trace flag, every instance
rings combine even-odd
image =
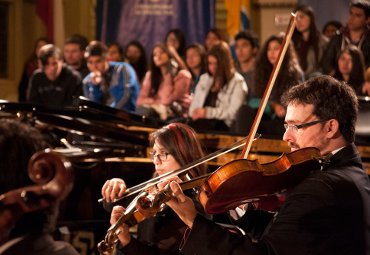
[[[231,42],[233,42],[233,38],[238,32],[242,30],[249,29],[250,27],[250,22],[249,17],[251,5],[250,0],[232,0],[234,1],[225,0],[224,4],[227,12],[227,27],[226,27],[229,38]]]

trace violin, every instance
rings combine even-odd
[[[276,160],[272,162],[261,164],[256,160],[252,160],[240,159],[232,161],[224,165],[211,174],[201,187],[201,191],[199,195],[199,200],[207,213],[211,214],[220,213],[227,211],[247,202],[259,200],[276,194],[294,187],[311,173],[311,171],[319,169],[324,161],[318,149],[313,147],[309,147],[285,154]]]
[[[74,176],[70,162],[62,156],[49,150],[38,152],[31,157],[28,164],[28,174],[31,180],[37,184],[12,190],[0,195],[0,244],[5,243],[11,230],[22,216],[24,214],[35,211],[44,209],[50,206],[56,202],[65,199],[72,189]]]
[[[172,198],[172,192],[168,185],[167,188],[163,190],[159,191],[152,188],[151,191],[144,191],[139,195],[135,197],[132,201],[127,207],[125,213],[118,219],[116,223],[111,226],[108,230],[105,236],[104,240],[98,243],[98,250],[101,255],[106,255],[113,254],[115,245],[119,242],[118,236],[120,233],[118,229],[123,223],[127,224],[130,227],[134,226],[148,218],[154,216],[164,208],[164,203],[168,201]],[[179,184],[183,190],[191,189],[200,185],[208,175],[204,175]]]
[[[296,15],[292,13],[289,25],[275,65],[271,74],[258,110],[251,128],[240,159],[229,162],[212,173],[202,186],[199,199],[206,212],[211,214],[224,212],[239,205],[252,200],[260,199],[267,196],[272,196],[277,193],[291,188],[295,186],[307,176],[313,170],[321,169],[320,168],[325,159],[321,157],[320,152],[317,148],[307,148],[284,154],[278,159],[272,162],[265,164],[261,164],[256,160],[246,160],[253,141],[251,138],[255,136],[257,130],[277,76],[286,51],[290,42],[295,27],[296,19]]]

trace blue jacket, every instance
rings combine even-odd
[[[136,100],[139,94],[140,86],[135,72],[131,65],[121,62],[110,62],[108,71],[103,75],[103,81],[99,84],[93,84],[91,76],[91,73],[87,75],[83,81],[83,87],[84,95],[92,101],[107,105],[112,107],[129,111],[135,111],[136,105]]]

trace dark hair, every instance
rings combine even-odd
[[[361,93],[362,86],[365,81],[365,65],[364,58],[362,53],[356,46],[352,45],[348,45],[348,46],[339,52],[335,66],[335,72],[333,76],[335,78],[342,81],[344,80],[343,76],[339,69],[339,63],[338,65],[339,58],[343,53],[347,53],[351,56],[352,60],[352,69],[350,73],[349,79],[347,83],[359,94]]]
[[[221,29],[217,28],[213,28],[209,29],[206,35],[207,38],[207,35],[211,33],[215,34],[218,38],[219,39],[222,41],[227,42],[227,39],[225,35],[222,31]]]
[[[108,44],[107,47],[107,51],[112,47],[116,47],[118,50],[119,55],[120,53],[121,60],[119,61],[123,61],[124,59],[124,52],[122,46],[117,42],[112,42]]]
[[[236,34],[234,38],[235,41],[242,39],[249,41],[253,49],[254,48],[259,48],[259,40],[257,35],[251,31],[249,30],[243,30]]]
[[[45,66],[48,64],[48,60],[50,57],[54,57],[60,60],[62,59],[62,54],[60,49],[54,45],[52,44],[46,44],[40,48],[40,54],[39,58],[41,62],[42,65]]]
[[[310,19],[309,33],[308,44],[312,46],[314,50],[316,63],[320,62],[319,61],[319,49],[320,33],[316,25],[315,20],[314,11],[312,7],[308,5],[300,5],[295,8],[294,12],[300,11],[307,15]],[[308,48],[305,48],[302,46],[303,42],[303,37],[302,33],[297,30],[297,28],[295,28],[292,37],[292,41],[294,42],[294,46],[298,54],[299,58],[299,63],[303,70],[306,70],[307,66],[307,56]]]
[[[280,97],[285,90],[292,86],[297,84],[302,81],[302,72],[301,70],[295,54],[293,45],[289,44],[286,52],[279,72],[276,79],[275,85],[272,91],[271,100],[276,101],[280,101]],[[252,93],[258,97],[262,97],[264,91],[269,80],[269,77],[273,69],[273,65],[269,61],[267,55],[268,47],[271,42],[275,41],[282,45],[284,36],[284,34],[282,33],[278,35],[273,35],[268,38],[265,42],[257,58],[256,63],[257,68],[255,74],[255,81],[258,86],[256,86],[256,91]]]
[[[184,56],[185,52],[186,40],[184,32],[180,29],[176,28],[177,29],[172,29],[168,31],[165,37],[165,43],[167,43],[167,40],[170,34],[173,33],[179,42],[179,47],[180,48],[176,49],[178,53],[180,56]]]
[[[84,55],[86,59],[92,56],[97,56],[101,57],[106,58],[107,54],[107,48],[105,44],[99,41],[93,40],[95,41],[91,41],[86,48],[85,54]]]
[[[338,31],[339,30],[343,27],[343,26],[341,22],[336,20],[330,20],[332,21],[328,21],[324,26],[322,30],[322,33],[324,33],[327,28],[327,27],[332,26],[336,27]]]
[[[142,44],[138,41],[137,40],[133,40],[128,43],[125,48],[125,58],[127,58],[126,52],[127,52],[128,47],[133,46],[139,49],[141,55],[137,63],[134,63],[130,62],[130,63],[136,71],[139,81],[142,81],[145,76],[146,73],[148,68],[147,61],[146,53],[144,48]]]
[[[186,48],[185,52],[186,52],[190,49],[195,49],[197,51],[201,58],[201,64],[200,62],[201,68],[201,74],[205,73],[207,69],[206,62],[206,51],[203,45],[202,45],[198,43],[193,43],[195,44],[192,44],[187,47]]]
[[[161,83],[163,78],[162,75],[160,68],[155,65],[154,60],[154,51],[156,48],[160,48],[168,55],[169,59],[168,65],[167,67],[169,71],[173,77],[176,75],[177,71],[177,63],[172,57],[172,55],[166,46],[162,43],[157,43],[153,48],[151,56],[150,64],[151,78],[151,89],[150,94],[151,96],[155,95],[158,91],[160,84]]]
[[[33,154],[46,148],[47,144],[40,132],[36,129],[24,123],[13,119],[0,119],[0,176],[0,195],[14,189],[32,185],[34,184],[28,176],[27,170],[28,162]],[[54,205],[47,209],[46,209],[25,214],[17,223],[11,233],[11,237],[32,233],[48,232],[53,230],[57,214],[57,205]]]
[[[233,62],[230,51],[229,46],[226,42],[222,42],[217,44],[211,47],[211,48],[207,53],[207,60],[206,58],[208,74],[209,73],[210,75],[208,68],[208,57],[211,56],[215,57],[217,60],[217,68],[216,72],[214,76],[214,81],[218,80],[221,81],[221,87],[225,86],[233,77],[235,73],[234,65]]]
[[[86,48],[88,44],[88,42],[87,38],[79,34],[75,34],[68,38],[67,38],[64,44],[64,45],[71,44],[75,44],[79,45],[79,47],[81,51],[85,51]]]
[[[158,138],[159,143],[172,155],[181,166],[184,166],[195,161],[196,160],[202,158],[204,154],[202,147],[197,137],[197,135],[194,129],[185,124],[179,123],[172,123],[154,132],[150,136],[150,144],[152,147]],[[194,177],[206,174],[207,169],[205,163],[196,167],[189,173]]]
[[[292,103],[307,104],[311,104],[315,107],[313,113],[320,119],[324,120],[335,119],[338,121],[340,131],[344,138],[348,142],[353,142],[355,134],[355,124],[357,119],[358,103],[354,90],[349,86],[343,82],[341,82],[330,76],[325,75],[312,78],[303,83],[291,88],[283,94],[282,101],[285,105]]]
[[[350,7],[350,8],[354,7],[358,8],[363,9],[364,12],[367,19],[370,15],[370,4],[368,0],[359,0],[351,2]]]

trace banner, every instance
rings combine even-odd
[[[250,23],[249,18],[251,6],[250,8],[250,0],[236,0],[230,1],[226,0],[224,1],[226,12],[227,10],[227,31],[229,38],[230,42],[233,42],[234,36],[240,31],[245,30],[250,28]]]
[[[116,41],[123,46],[132,40],[137,40],[141,42],[146,49],[149,57],[153,45],[157,42],[163,42],[168,31],[175,28],[181,29],[186,34],[186,45],[196,42],[203,43],[205,35],[210,28],[214,27],[215,5],[215,0],[118,0],[97,0],[97,39],[107,43]]]

